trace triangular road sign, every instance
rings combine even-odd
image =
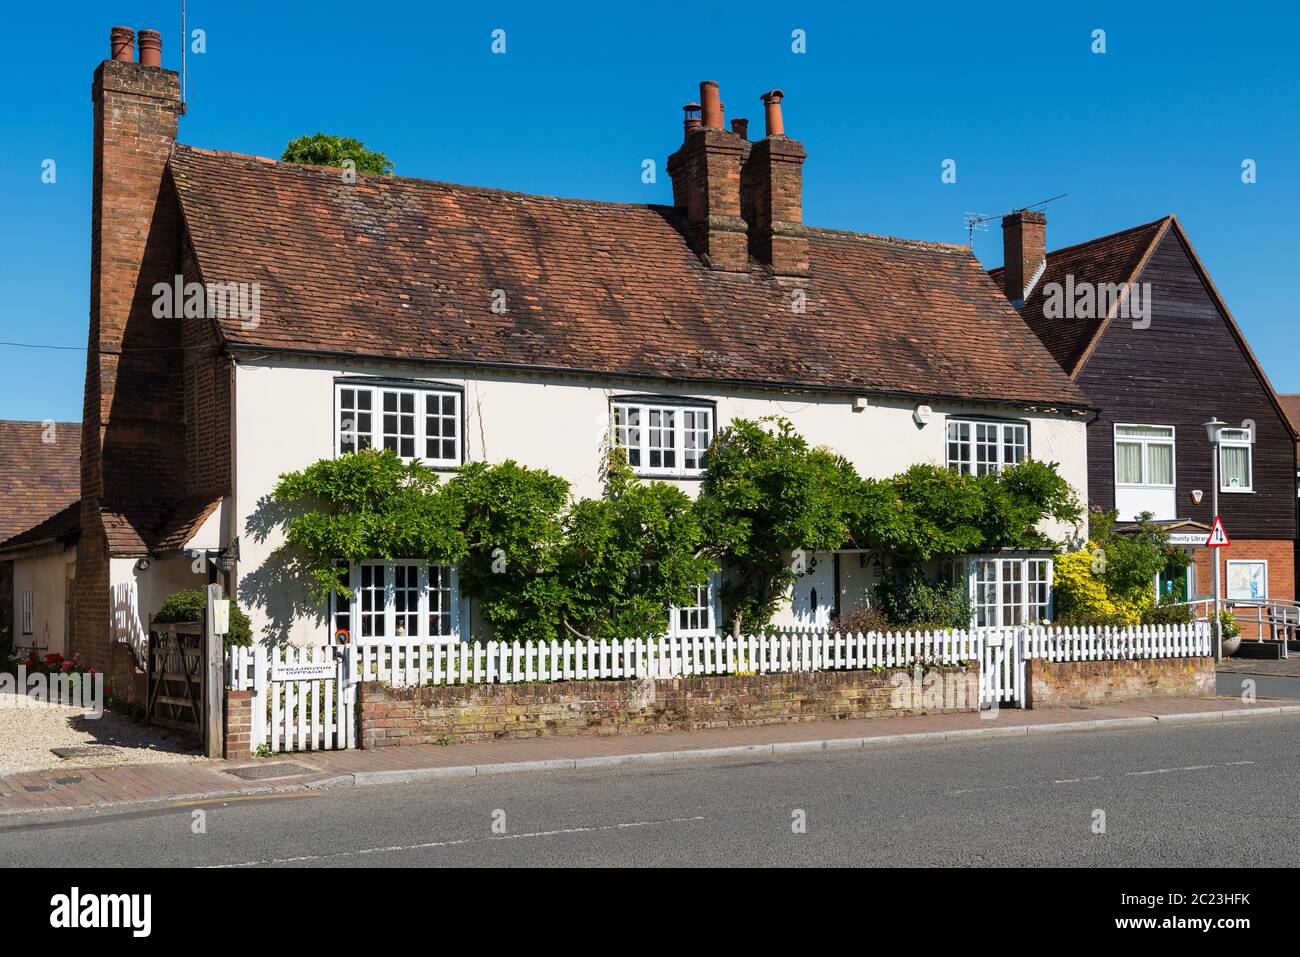
[[[1225,547],[1231,545],[1220,517],[1216,515],[1213,525],[1206,540],[1205,546],[1210,548],[1221,547]]]

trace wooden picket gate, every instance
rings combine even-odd
[[[253,691],[251,748],[256,753],[267,749],[272,753],[291,751],[335,750],[356,747],[354,684],[351,679],[352,649],[345,646],[273,646],[231,647],[227,662],[227,686],[233,690]]]
[[[980,698],[981,708],[1011,707],[1025,707],[1026,697],[1026,680],[1024,630],[1020,628],[986,629],[978,640],[980,645]]]

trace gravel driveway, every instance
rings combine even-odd
[[[80,768],[113,765],[196,761],[201,757],[191,746],[164,729],[150,728],[125,717],[105,711],[99,719],[86,718],[84,709],[61,706],[31,707],[29,698],[15,703],[16,695],[0,693],[0,776],[59,767]],[[50,752],[55,747],[93,747],[93,753],[63,759]]]

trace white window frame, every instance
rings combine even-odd
[[[349,566],[348,579],[352,597],[345,610],[337,594],[331,594],[329,612],[331,641],[340,616],[347,615],[351,643],[360,645],[394,643],[405,641],[452,644],[461,641],[460,597],[457,567],[410,559],[360,561]],[[384,634],[380,636],[362,636],[361,601],[362,565],[382,569],[383,620]],[[417,634],[397,635],[396,567],[416,569],[418,595],[416,608]],[[445,635],[431,635],[429,626],[430,604],[430,567],[446,569],[449,575],[449,596],[450,632]]]
[[[719,573],[715,572],[710,574],[708,582],[703,586],[698,586],[705,591],[705,603],[701,605],[685,606],[670,606],[668,636],[675,638],[716,636],[721,617],[720,598],[721,577]],[[681,626],[680,620],[682,611],[695,611],[703,613],[705,617],[705,623],[693,628]]]
[[[1020,461],[1028,460],[1030,452],[1030,431],[1028,422],[962,417],[955,416],[947,418],[944,436],[946,465],[962,474],[979,475],[995,473],[1017,463],[1009,461],[1006,453],[1008,443],[1024,449]],[[988,463],[977,462],[977,454],[980,448],[989,446],[988,430],[992,430],[994,459]],[[1008,437],[1019,431],[1019,441],[1008,442]],[[953,445],[958,446],[958,454],[954,458]],[[966,427],[966,437],[961,437],[962,427]],[[978,435],[982,431],[986,433],[982,436]]]
[[[1034,555],[1002,556],[998,555],[978,555],[967,558],[967,591],[972,607],[971,627],[1017,627],[1051,619],[1054,597],[1054,563],[1050,556]],[[1019,605],[1019,621],[1007,621],[1005,611],[1009,607],[1003,598],[1007,586],[1018,586],[1020,590]],[[1031,601],[1031,587],[1046,584],[1047,602]],[[993,603],[982,602],[978,587],[993,587]],[[1031,579],[1032,565],[1040,565],[1045,571],[1045,582]],[[983,581],[979,580],[980,568],[993,569],[993,578]],[[1018,579],[1006,571],[1011,564],[1018,567]],[[985,620],[981,622],[981,611],[992,611],[984,616]],[[1036,614],[1041,607],[1043,614]]]
[[[640,464],[631,465],[636,475],[689,478],[702,476],[704,472],[703,462],[717,432],[716,409],[709,403],[670,402],[631,398],[611,400],[610,427],[611,444],[617,448],[630,448],[619,439],[634,428],[637,434],[637,443],[634,447],[639,453]],[[650,424],[652,413],[673,415],[673,442],[671,447],[675,464],[671,466],[651,466]],[[709,425],[703,431],[697,426],[689,431],[697,433],[704,431],[708,438],[703,449],[695,449],[699,466],[686,468],[686,433],[685,418],[688,413],[707,416]],[[638,412],[639,423],[634,426],[616,421],[631,409]]]
[[[335,396],[333,429],[335,457],[344,453],[342,438],[344,434],[368,436],[369,448],[384,449],[384,398],[387,393],[398,396],[399,416],[401,396],[411,395],[414,420],[414,456],[403,456],[399,447],[396,451],[403,461],[418,460],[433,468],[455,468],[463,464],[464,435],[463,396],[461,390],[420,383],[403,384],[367,382],[363,380],[343,380],[335,382]],[[350,431],[342,428],[342,399],[344,390],[359,393],[369,393],[371,426],[368,432],[359,432],[355,427]],[[438,442],[440,451],[445,435],[429,435],[427,403],[429,397],[437,397],[439,410],[432,415],[442,421],[451,420],[455,422],[454,453],[451,457],[442,456],[430,457],[426,455],[429,439]],[[445,398],[451,398],[454,403],[454,415],[448,416],[440,410]]]
[[[1252,431],[1248,429],[1225,429],[1221,430],[1218,453],[1219,461],[1220,491],[1226,493],[1253,493],[1254,466],[1253,461],[1253,438]],[[1249,481],[1247,485],[1231,486],[1227,484],[1223,457],[1223,453],[1225,448],[1244,448],[1246,452],[1246,461]],[[1229,439],[1223,438],[1229,433],[1239,434],[1244,437]]]
[[[33,634],[34,607],[34,594],[32,590],[27,590],[22,593],[21,622],[21,634],[25,636],[29,636]]]
[[[1141,423],[1115,423],[1112,430],[1113,444],[1113,477],[1116,488],[1131,489],[1151,489],[1170,490],[1176,488],[1177,478],[1177,443],[1175,426]],[[1118,445],[1122,443],[1141,445],[1141,455],[1142,481],[1136,483],[1120,481]],[[1150,472],[1149,461],[1149,446],[1163,446],[1168,445],[1171,450],[1171,482],[1167,484],[1152,483],[1148,480]],[[1118,431],[1123,428],[1167,429],[1169,433],[1168,437],[1158,436],[1121,436]]]
[[[1225,561],[1224,582],[1225,596],[1230,602],[1241,603],[1261,604],[1268,602],[1269,586],[1268,581],[1269,577],[1268,560],[1264,559],[1240,559]],[[1233,565],[1261,566],[1263,574],[1263,593],[1256,597],[1242,597],[1234,596],[1229,589],[1229,583],[1231,579],[1231,570]]]

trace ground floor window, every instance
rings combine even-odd
[[[967,578],[972,607],[972,621],[976,627],[1034,624],[1050,618],[1052,563],[1051,557],[1021,556],[1011,557],[977,556],[967,560]]]
[[[418,561],[394,560],[356,563],[345,568],[340,566],[342,584],[352,591],[352,601],[346,601],[336,593],[331,596],[330,618],[334,635],[346,631],[351,639],[363,642],[410,638],[453,641],[459,640],[459,597],[456,570],[450,566]]]
[[[718,605],[718,599],[720,588],[720,578],[714,573],[707,584],[694,587],[694,601],[687,605],[670,608],[669,637],[712,636],[716,633],[720,616]]]

